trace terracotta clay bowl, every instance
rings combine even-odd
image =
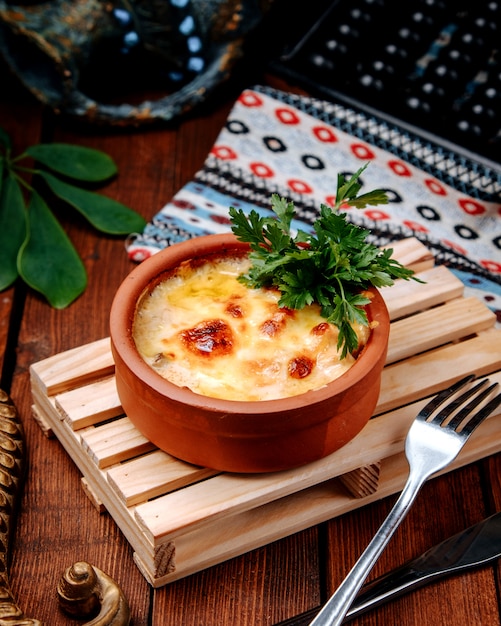
[[[201,395],[167,381],[144,362],[137,350],[131,333],[137,304],[145,290],[150,289],[160,281],[163,273],[175,267],[185,259],[203,257],[213,253],[248,250],[247,244],[240,243],[232,234],[199,237],[170,247],[154,255],[135,268],[119,287],[112,305],[110,320],[111,347],[116,367],[117,390],[125,413],[139,431],[159,448],[180,459],[193,464],[233,472],[267,472],[292,468],[320,459],[345,445],[360,432],[374,412],[380,390],[381,373],[385,363],[390,325],[388,313],[383,299],[377,290],[372,290],[371,302],[367,309],[369,320],[376,323],[365,346],[352,367],[338,378],[321,388],[288,398],[250,402],[219,399]]]

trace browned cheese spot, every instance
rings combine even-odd
[[[323,335],[327,332],[329,331],[330,325],[326,322],[322,322],[312,328],[311,333],[313,335],[319,336]]]
[[[274,336],[278,333],[280,329],[280,325],[278,321],[271,319],[264,321],[260,328],[261,333],[270,337]]]
[[[287,317],[293,317],[294,313],[291,309],[281,308],[270,318],[266,320],[261,324],[260,329],[261,333],[269,337],[276,336],[285,326],[287,322]]]
[[[242,307],[237,304],[233,302],[229,302],[226,308],[226,312],[230,315],[235,318],[241,318],[245,315],[244,314]]]
[[[290,360],[288,364],[288,372],[290,377],[297,379],[301,379],[306,377],[310,375],[313,369],[314,365],[312,359],[308,357],[303,355],[303,356],[296,357]]]
[[[186,347],[191,351],[199,355],[208,357],[225,355],[231,353],[233,346],[233,335],[231,329],[223,320],[216,319],[201,322],[192,328],[185,330],[180,333],[181,338]]]

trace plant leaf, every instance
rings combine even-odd
[[[358,196],[354,198],[350,198],[347,202],[350,206],[360,209],[364,208],[367,206],[374,206],[384,204],[388,204],[389,200],[386,191],[382,189],[377,189],[372,191]]]
[[[98,230],[111,234],[120,235],[140,231],[144,228],[146,221],[136,212],[122,204],[108,197],[76,187],[64,182],[47,172],[38,172],[57,196],[75,208]]]
[[[343,202],[356,198],[361,186],[359,182],[359,178],[369,164],[367,163],[359,169],[356,173],[351,176],[349,180],[345,179],[344,175],[338,173],[337,181],[336,204],[336,208],[339,208]]]
[[[17,263],[17,254],[26,236],[26,212],[23,196],[19,185],[14,176],[10,173],[4,180],[0,193],[0,290],[4,290],[14,282],[18,276]]]
[[[85,268],[78,254],[67,235],[46,204],[37,192],[33,190],[28,213],[28,234],[18,254],[18,271],[23,280],[32,288],[42,293],[53,307],[59,309],[64,308],[72,302],[85,290],[87,283],[87,276]]]
[[[91,148],[62,143],[53,143],[51,144],[40,144],[28,147],[25,153],[52,170],[69,177],[78,180],[92,182],[104,181],[117,173],[117,168],[112,158],[104,152]]]

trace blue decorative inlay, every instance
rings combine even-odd
[[[188,61],[188,62],[187,66],[190,71],[197,72],[197,73],[203,70],[205,64],[203,59],[199,57],[191,57]]]
[[[113,15],[118,22],[123,26],[127,26],[131,23],[132,19],[132,18],[129,12],[123,9],[118,8],[114,8],[116,9],[113,9]]]
[[[195,23],[193,18],[190,14],[183,19],[179,26],[179,30],[182,34],[187,35],[191,33],[194,29],[195,27]]]
[[[187,40],[188,50],[189,48],[190,52],[195,53],[200,51],[202,47],[202,43],[201,39],[197,36],[190,36]]]

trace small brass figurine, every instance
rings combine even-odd
[[[88,626],[128,626],[130,622],[130,610],[126,598],[116,583],[100,569],[82,561],[75,563],[65,571],[58,585],[57,591],[61,608],[70,615],[77,618],[92,618]]]
[[[16,603],[11,591],[8,576],[8,560],[10,543],[14,529],[14,519],[18,498],[20,494],[25,462],[23,432],[16,408],[7,393],[0,389],[0,626],[41,626],[41,621],[34,619],[26,618],[23,612]]]

